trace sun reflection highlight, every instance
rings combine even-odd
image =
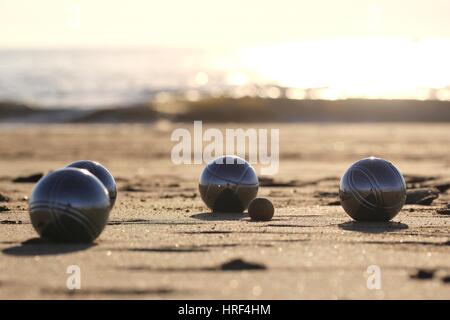
[[[241,85],[253,81],[263,85],[276,85],[290,89],[286,91],[286,96],[295,98],[342,99],[348,98],[391,99],[448,99],[450,87],[450,39],[440,39],[417,41],[402,39],[391,39],[377,38],[375,39],[339,39],[290,43],[243,49],[239,53],[239,64],[246,73],[252,75],[251,80],[244,77],[244,73],[238,73],[230,83]]]

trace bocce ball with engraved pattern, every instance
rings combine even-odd
[[[68,167],[83,169],[86,169],[101,181],[107,190],[109,195],[111,204],[111,209],[114,205],[117,197],[117,188],[115,180],[113,176],[106,167],[99,163],[94,161],[86,160],[81,160],[72,163],[67,166]]]
[[[35,186],[29,200],[29,212],[32,224],[34,228],[42,238],[58,242],[91,242],[98,237],[106,225],[109,217],[110,207],[110,202],[108,192],[100,180],[88,171],[83,169],[69,168],[65,168],[53,172],[41,179]]]
[[[258,178],[252,166],[243,159],[236,156],[224,156],[216,159],[208,164],[201,173],[199,181],[199,190],[202,198],[206,205],[215,212],[232,212],[241,213],[247,208],[249,204],[257,195],[259,184]]]
[[[395,217],[401,209],[405,202],[406,198],[406,185],[403,177],[399,171],[392,163],[380,158],[370,157],[358,161],[351,165],[347,170],[341,179],[339,192],[341,204],[349,216],[358,221],[388,221]]]

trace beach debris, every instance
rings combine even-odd
[[[20,176],[12,180],[12,182],[17,183],[34,183],[39,181],[44,175],[43,173],[37,173],[27,176]]]
[[[198,196],[197,195],[194,191],[193,193],[178,193],[164,194],[159,197],[162,199],[170,199],[180,197],[186,199],[194,199]]]
[[[313,196],[316,198],[320,198],[320,199],[324,198],[324,201],[328,201],[325,204],[325,205],[330,206],[340,206],[341,204],[339,197],[339,193],[338,192],[320,191],[316,191]]]
[[[341,201],[339,199],[337,200],[336,200],[326,203],[327,206],[339,206],[341,205]]]
[[[450,189],[450,181],[440,178],[436,176],[423,176],[407,175],[403,175],[408,189],[415,189],[434,188],[439,190],[439,192],[444,193]]]
[[[337,192],[336,192],[319,191],[314,194],[314,197],[320,198],[324,197],[335,198],[339,197],[339,193]]]
[[[23,224],[23,222],[19,220],[16,221],[12,220],[2,220],[1,219],[0,224],[9,224],[7,225],[16,224]]]
[[[275,180],[274,178],[268,177],[259,177],[259,184],[260,186],[275,187],[290,187],[299,185],[297,180],[282,181],[280,180]]]
[[[431,205],[432,202],[439,197],[439,190],[435,188],[430,188],[432,189],[420,189],[408,190],[405,204],[427,205]]]
[[[443,278],[441,279],[443,283],[448,284],[450,284],[450,275],[446,275],[448,276],[441,277]]]
[[[197,197],[197,193],[195,192],[191,193],[183,193],[179,195],[180,197],[188,199],[193,199]]]
[[[7,207],[2,205],[0,205],[0,212],[9,211],[11,210]]]
[[[445,193],[446,191],[450,189],[450,182],[441,182],[443,183],[438,183],[433,186],[441,192],[441,193]]]
[[[445,193],[446,191],[450,189],[450,182],[443,180],[439,180],[441,181],[434,181],[426,183],[421,183],[408,186],[408,189],[428,189],[426,188],[436,189],[441,193]]]
[[[436,270],[432,269],[418,269],[416,273],[411,275],[410,276],[411,279],[424,280],[430,280],[434,277]]]
[[[435,180],[438,178],[434,176],[425,176],[413,175],[409,175],[405,174],[403,176],[406,184],[413,184],[426,182],[430,181]]]
[[[178,183],[170,183],[166,186],[169,188],[176,188],[180,187],[180,184]]]
[[[274,207],[271,201],[265,198],[256,198],[249,204],[248,213],[249,215],[252,220],[259,221],[270,221],[272,218],[274,214]]]
[[[126,185],[120,189],[121,191],[130,192],[143,192],[148,191],[140,186]]]
[[[264,264],[249,262],[245,261],[241,259],[234,259],[220,265],[218,269],[225,271],[232,271],[253,270],[266,270],[267,268]]]
[[[5,195],[0,193],[0,202],[7,202],[9,201],[9,197],[8,197]]]
[[[446,215],[450,215],[450,203],[448,203],[447,206],[439,209],[437,209],[437,213],[440,214]]]

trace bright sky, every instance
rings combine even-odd
[[[270,1],[262,0],[56,0],[0,0],[0,47],[70,47],[113,46],[247,46],[335,37],[399,37],[411,39],[450,37],[450,1],[446,0],[277,0]]]

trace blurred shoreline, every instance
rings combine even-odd
[[[184,100],[171,100],[163,102],[153,102],[89,109],[63,108],[57,109],[19,103],[11,101],[0,101],[0,123],[19,124],[34,123],[38,124],[57,123],[150,123],[160,120],[165,120],[173,122],[190,122],[197,120],[214,123],[233,122],[341,122],[450,122],[450,101],[426,100],[393,100],[371,99],[320,100],[312,99],[298,100],[282,98],[277,99],[253,97],[232,98],[227,96],[216,98],[206,98],[194,101]]]

